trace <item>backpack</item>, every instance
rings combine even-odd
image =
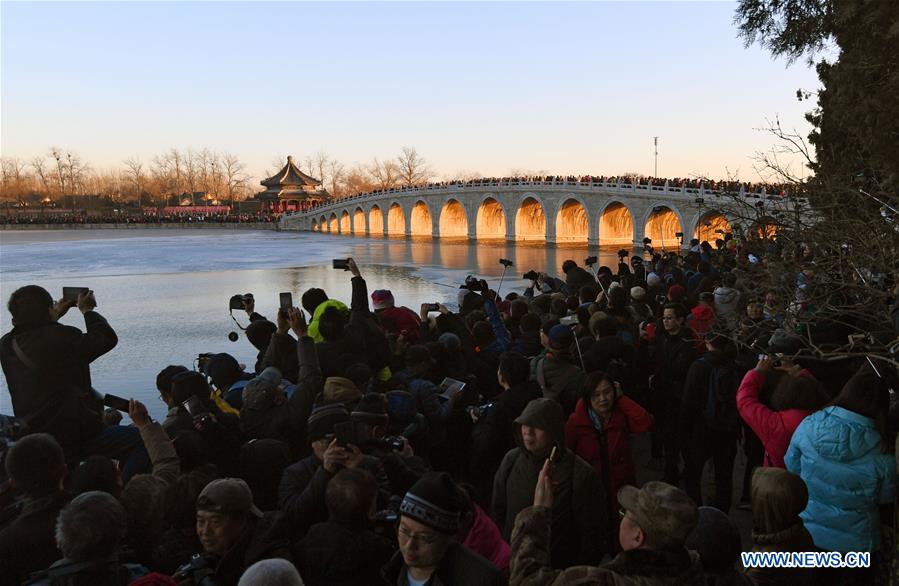
[[[742,379],[734,366],[729,364],[711,365],[711,370],[708,380],[708,391],[704,415],[705,423],[708,429],[714,431],[738,433],[740,429],[740,418],[736,403],[736,394]],[[697,360],[708,362],[707,357],[703,356]]]

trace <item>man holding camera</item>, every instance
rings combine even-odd
[[[253,503],[253,494],[244,480],[233,478],[225,478],[211,481],[202,491],[197,499],[196,527],[198,537],[204,551],[193,556],[189,563],[180,568],[174,577],[179,586],[200,586],[208,584],[236,585],[241,575],[250,565],[262,559],[275,558],[292,559],[288,541],[284,532],[284,526],[278,523],[281,514],[277,512],[263,514]]]
[[[8,308],[12,316],[13,329],[0,339],[0,363],[7,381],[15,415],[23,420],[31,432],[46,432],[54,436],[63,448],[68,461],[76,462],[96,453],[126,462],[122,473],[126,480],[133,474],[149,470],[150,461],[136,428],[120,426],[103,426],[101,403],[95,398],[91,383],[90,363],[115,348],[118,338],[108,322],[95,310],[97,303],[92,291],[78,294],[77,300],[63,299],[54,302],[49,292],[37,285],[29,285],[18,289],[9,297]],[[84,317],[87,332],[57,322],[72,308],[77,307]]]

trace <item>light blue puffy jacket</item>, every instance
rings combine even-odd
[[[841,552],[856,551],[872,551],[878,546],[880,533],[878,505],[894,502],[896,487],[896,461],[894,455],[882,453],[879,433],[872,419],[841,407],[832,406],[811,414],[801,422],[792,437],[785,459],[786,469],[801,476],[808,488],[809,502],[801,516],[816,545],[822,549]]]

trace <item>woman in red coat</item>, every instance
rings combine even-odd
[[[622,486],[637,484],[629,439],[631,434],[649,431],[653,425],[651,415],[637,403],[622,394],[620,385],[603,372],[595,370],[586,377],[583,394],[566,424],[565,434],[567,447],[594,467],[602,480],[605,490],[611,519],[617,519],[617,493]]]
[[[770,401],[770,407],[762,403],[759,396],[766,378],[775,369],[773,360],[767,356],[760,359],[755,369],[747,372],[738,390],[736,399],[738,410],[742,418],[760,439],[765,449],[764,467],[785,468],[784,457],[794,432],[803,419],[813,412],[822,408],[828,401],[828,397],[818,381],[807,371],[785,359],[778,369],[785,372],[775,388]]]

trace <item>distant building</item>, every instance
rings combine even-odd
[[[253,199],[260,201],[263,210],[278,213],[288,211],[296,211],[309,208],[315,203],[321,203],[329,199],[329,194],[323,189],[321,180],[312,177],[302,172],[295,164],[292,156],[288,156],[286,165],[276,174],[259,182],[267,189],[256,194]]]

